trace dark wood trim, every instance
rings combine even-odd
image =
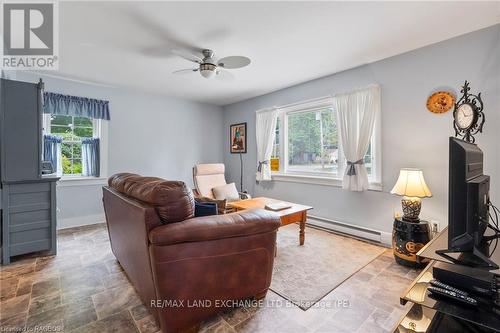
[[[247,122],[243,122],[241,123],[231,124],[229,130],[229,134],[230,144],[229,149],[230,147],[230,153],[233,154],[246,154],[247,152]],[[244,140],[245,138],[245,147],[244,151],[233,151],[232,146],[232,130],[231,130],[233,126],[242,126],[240,125],[244,125],[245,133]]]

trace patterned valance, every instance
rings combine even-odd
[[[43,112],[46,113],[60,115],[64,115],[97,119],[110,120],[109,101],[60,94],[49,92],[44,92],[44,101]]]
[[[54,135],[46,134],[44,136],[44,140],[45,142],[56,143],[62,143],[62,137]]]

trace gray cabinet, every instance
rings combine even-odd
[[[2,260],[3,264],[9,263],[12,256],[34,252],[48,250],[50,254],[56,254],[56,182],[57,178],[49,177],[33,181],[3,184],[2,191],[2,245]]]
[[[35,84],[2,79],[1,84],[1,107],[2,111],[0,120],[1,126],[1,156],[0,160],[2,165],[0,169],[1,178],[2,182],[31,180],[40,178],[41,174],[41,146],[42,124],[41,119],[42,115],[41,94],[42,84]]]
[[[2,264],[9,264],[12,256],[39,251],[47,251],[51,254],[56,254],[56,185],[57,177],[42,177],[41,172],[42,146],[42,83],[35,84],[1,79],[0,84],[0,189]]]

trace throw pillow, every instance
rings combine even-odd
[[[215,198],[219,200],[225,199],[229,202],[236,201],[240,200],[239,195],[239,194],[234,183],[226,184],[226,185],[216,187],[212,189]]]
[[[209,216],[213,215],[217,215],[218,213],[217,203],[213,202],[195,202],[195,217]]]
[[[217,200],[212,198],[206,197],[196,197],[195,200],[196,202],[201,203],[211,202],[216,203],[217,207],[218,214],[225,214],[226,210],[226,200]]]

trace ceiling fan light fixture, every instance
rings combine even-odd
[[[174,71],[175,74],[194,72],[199,71],[201,76],[207,79],[214,77],[216,77],[222,80],[232,80],[234,77],[227,70],[242,68],[249,65],[251,61],[248,57],[242,56],[229,56],[218,59],[218,62],[215,58],[215,53],[209,49],[203,49],[201,52],[201,56],[191,54],[190,51],[174,50],[173,53],[178,55],[183,58],[197,64],[197,67],[192,69],[183,69]]]
[[[200,68],[200,74],[205,78],[209,78],[215,75],[215,71],[217,67],[216,65],[208,63],[202,63],[204,64],[200,64],[199,70]]]

